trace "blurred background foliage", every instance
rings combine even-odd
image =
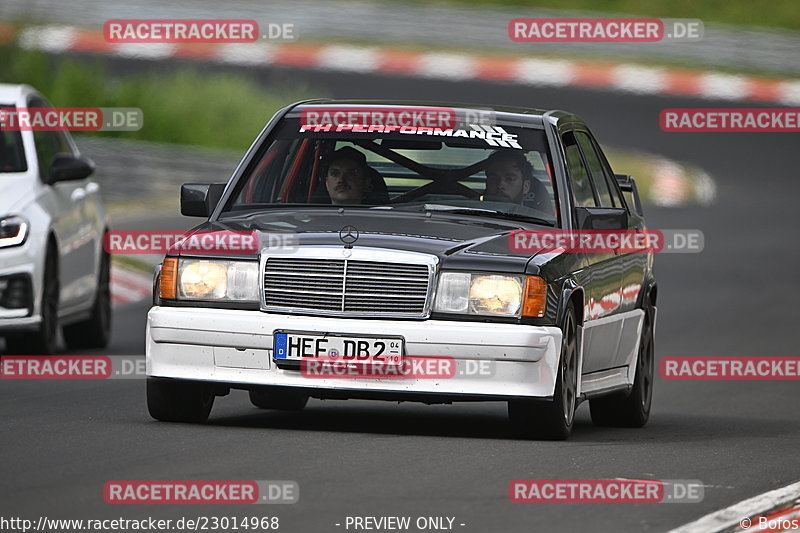
[[[81,59],[55,58],[37,51],[28,51],[10,47],[0,47],[0,80],[10,83],[26,83],[35,87],[55,106],[78,107],[137,107],[143,110],[144,124],[142,130],[131,132],[97,132],[96,135],[239,150],[249,146],[275,111],[289,103],[311,97],[311,91],[303,87],[279,89],[263,87],[246,75],[189,67],[167,72],[129,73],[117,76],[112,74],[104,58]]]

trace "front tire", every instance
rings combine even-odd
[[[654,351],[652,313],[646,310],[636,367],[636,373],[633,386],[628,396],[613,395],[590,400],[590,408],[592,421],[597,426],[638,428],[644,426],[648,422],[652,399],[654,364]]]
[[[62,332],[67,347],[71,349],[104,348],[108,345],[110,339],[111,321],[110,265],[110,258],[108,253],[104,251],[101,256],[100,267],[98,274],[98,288],[90,318],[84,321],[62,327]]]
[[[59,296],[60,292],[58,272],[58,259],[56,246],[52,244],[48,247],[45,262],[42,283],[42,297],[40,305],[41,322],[35,332],[14,334],[6,337],[6,353],[18,355],[34,354],[39,355],[52,355],[57,349]]]
[[[577,400],[578,355],[577,326],[575,308],[571,304],[567,309],[562,330],[563,334],[562,351],[559,363],[559,369],[552,402],[532,399],[514,400],[509,402],[508,411],[514,435],[521,438],[543,440],[566,440],[572,431]]]
[[[200,423],[206,422],[212,409],[215,397],[212,386],[207,383],[190,381],[153,378],[147,378],[147,403],[149,414],[156,420],[173,422]]]

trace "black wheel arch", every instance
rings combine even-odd
[[[639,296],[639,300],[637,308],[644,309],[650,309],[655,308],[657,304],[658,288],[657,282],[649,275],[645,280],[643,284],[642,290]]]
[[[576,316],[576,324],[583,327],[584,319],[584,289],[573,278],[567,278],[563,283],[556,316],[556,324],[563,324],[567,308],[571,303],[574,307]]]
[[[155,267],[153,275],[152,290],[152,306],[158,306],[161,304],[160,295],[160,277],[162,268],[162,264],[160,264]]]
[[[47,242],[45,246],[45,253],[42,259],[42,271],[44,274],[46,262],[49,260],[53,260],[56,274],[56,280],[59,284],[59,291],[60,289],[61,272],[60,269],[61,264],[59,240],[55,234],[51,229],[48,233]],[[40,285],[44,288],[44,282]],[[60,300],[60,293],[59,295],[59,302]]]

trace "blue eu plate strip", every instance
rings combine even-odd
[[[288,335],[285,333],[278,333],[274,335],[274,358],[279,359],[287,359],[287,339]]]

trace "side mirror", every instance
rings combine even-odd
[[[615,174],[615,178],[627,201],[630,206],[637,215],[643,216],[643,211],[641,202],[635,180],[631,175]]]
[[[628,214],[626,209],[622,208],[579,207],[575,208],[577,218],[578,228],[582,230],[628,230]]]
[[[226,183],[186,183],[181,186],[180,206],[182,215],[188,216],[209,217],[218,203],[224,190]]]
[[[95,169],[95,165],[90,159],[83,156],[75,157],[74,155],[66,153],[57,153],[52,160],[46,182],[49,185],[58,182],[84,179],[92,174]]]

